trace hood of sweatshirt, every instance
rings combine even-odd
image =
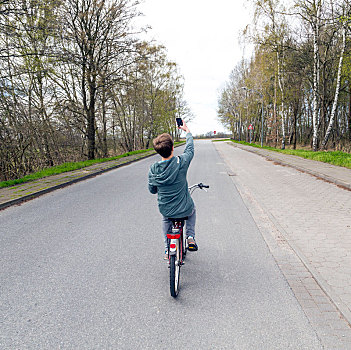
[[[173,184],[179,172],[180,168],[180,162],[179,157],[172,157],[170,160],[162,161],[153,164],[150,169],[150,177],[149,177],[151,184],[155,186]]]

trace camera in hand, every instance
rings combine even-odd
[[[176,118],[176,120],[178,127],[182,126],[183,124],[182,118]]]

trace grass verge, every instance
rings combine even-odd
[[[310,159],[339,166],[345,167],[351,169],[351,154],[349,153],[338,151],[321,151],[315,152],[310,150],[306,150],[296,149],[298,150],[287,149],[283,150],[267,146],[263,146],[262,148],[265,149],[290,155],[298,156],[306,159]],[[217,140],[212,142],[225,141],[232,141],[232,142],[258,148],[262,147],[258,144],[250,143],[242,141],[237,141],[229,139],[224,139],[222,140]]]

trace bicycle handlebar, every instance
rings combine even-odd
[[[189,187],[189,191],[194,190],[197,188],[203,189],[208,188],[209,188],[209,185],[206,185],[202,183],[198,183],[200,184],[195,184]]]
[[[209,188],[209,185],[206,185],[201,183],[197,185],[201,188]]]

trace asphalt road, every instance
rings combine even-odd
[[[321,344],[277,266],[212,143],[198,140],[195,145],[195,157],[189,169],[189,184],[203,182],[210,185],[210,192],[198,191],[193,195],[197,208],[197,240],[200,251],[188,253],[186,263],[181,271],[181,292],[176,300],[169,295],[169,270],[163,259],[163,244],[161,230],[161,217],[157,209],[156,197],[147,192],[147,173],[151,163],[159,159],[155,156],[74,185],[0,212],[0,349],[242,349],[322,349]],[[182,152],[183,146],[175,151]]]

